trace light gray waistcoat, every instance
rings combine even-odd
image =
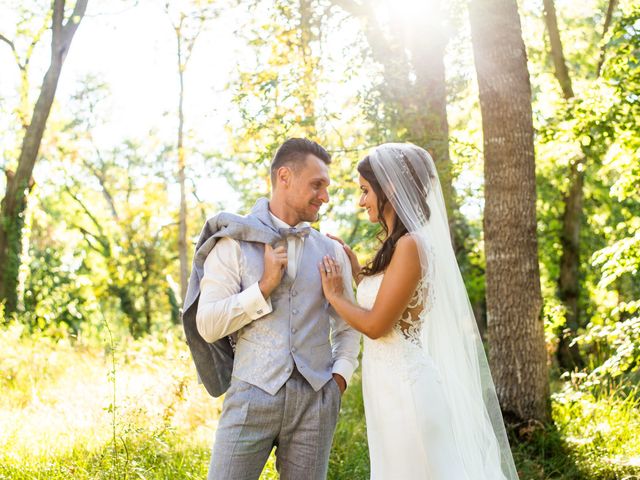
[[[233,372],[233,376],[259,387],[271,394],[275,394],[290,376],[295,366],[317,392],[332,376],[332,351],[329,339],[330,328],[328,304],[323,294],[318,265],[324,255],[336,256],[332,242],[323,235],[312,229],[305,241],[295,280],[285,274],[280,284],[271,294],[272,312],[250,323],[238,331]],[[264,245],[240,241],[244,265],[241,280],[243,290],[261,279],[263,271]]]

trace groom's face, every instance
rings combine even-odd
[[[328,172],[328,166],[319,158],[311,154],[309,154],[303,163],[291,171],[291,181],[285,193],[285,200],[289,208],[299,217],[299,221],[314,222],[318,219],[318,214],[322,204],[329,201],[328,187],[330,183]]]

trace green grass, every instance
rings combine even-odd
[[[368,450],[360,374],[359,369],[351,379],[350,385],[344,395],[338,423],[334,437],[329,466],[328,478],[332,480],[345,479],[369,479],[369,467]]]
[[[511,443],[516,463],[521,479],[534,480],[556,479],[563,480],[640,480],[640,411],[638,399],[634,393],[629,394],[616,391],[597,396],[576,390],[567,383],[562,390],[552,396],[551,407],[553,422],[546,425],[522,426],[511,430]]]
[[[0,479],[205,479],[221,401],[208,396],[202,387],[196,384],[190,357],[178,329],[135,341],[123,340],[115,345],[116,372],[112,376],[112,349],[93,345],[25,336],[19,327],[0,330],[0,452]],[[520,426],[511,432],[514,455],[521,480],[595,480],[640,479],[640,410],[636,390],[622,389],[596,395],[559,383],[564,389],[552,397],[553,422],[545,426]],[[360,378],[357,372],[344,397],[329,466],[329,480],[367,479],[370,473]],[[262,480],[277,479],[273,453],[262,475]]]
[[[579,470],[590,478],[607,479],[630,478],[640,479],[640,400],[637,389],[627,393],[617,389],[601,393],[597,396],[589,392],[568,389],[554,397],[553,408],[553,419]]]
[[[118,453],[114,456],[112,446],[107,444],[100,448],[87,449],[80,445],[76,445],[70,450],[63,454],[52,456],[43,455],[35,458],[24,457],[19,461],[3,453],[0,468],[0,478],[16,480],[49,479],[140,479],[199,479],[206,478],[209,456],[209,450],[201,445],[189,445],[184,437],[168,431],[164,432],[141,431],[138,435],[130,436],[120,444]]]

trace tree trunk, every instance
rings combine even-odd
[[[486,285],[489,356],[498,395],[503,410],[512,420],[523,421],[532,419],[545,420],[547,416],[548,380],[543,325],[540,314],[541,298],[536,230],[536,200],[535,167],[530,83],[526,54],[516,2],[512,0],[475,0],[470,3],[471,26],[483,127],[485,166],[485,199],[484,222],[486,262]]]
[[[583,176],[581,165],[585,164],[583,157],[573,163],[569,176],[570,180],[570,190],[563,200],[564,206],[561,239],[562,249],[558,282],[558,295],[566,310],[566,328],[560,333],[557,354],[558,364],[567,370],[583,364],[577,345],[569,346],[579,327],[578,299],[580,286],[579,271],[579,241],[583,200],[582,190]],[[543,0],[545,22],[549,36],[551,54],[554,65],[555,75],[560,85],[565,100],[571,100],[574,96],[571,78],[566,65],[560,33],[558,26],[554,0]]]
[[[145,258],[143,266],[144,272],[142,276],[142,284],[144,305],[145,329],[145,333],[147,334],[151,333],[152,320],[151,305],[151,286],[150,288],[151,266],[152,260],[149,255],[145,251]]]
[[[126,315],[129,332],[133,338],[140,338],[144,333],[144,327],[141,323],[141,314],[135,305],[135,301],[127,287],[115,284],[111,284],[108,289],[110,293],[119,299],[121,311]]]
[[[613,13],[617,5],[617,0],[609,0],[607,10],[603,27],[603,32],[602,37],[605,38],[610,26],[613,17]],[[597,67],[597,76],[600,76],[602,66],[604,62],[606,51],[604,43],[603,46],[600,57]]]
[[[19,301],[17,297],[18,275],[21,255],[22,233],[26,203],[26,197],[29,193],[32,174],[38,155],[39,149],[56,91],[63,64],[72,40],[86,10],[88,0],[78,0],[68,21],[64,23],[65,0],[55,0],[53,6],[51,53],[50,65],[44,77],[40,93],[33,111],[32,117],[24,136],[15,175],[8,175],[5,196],[1,204],[0,219],[0,293],[0,302],[5,301],[5,313],[15,312]]]
[[[402,25],[392,25],[391,30],[395,33],[390,38],[386,38],[371,4],[367,2],[358,3],[352,0],[332,0],[333,4],[360,19],[374,59],[383,66],[384,82],[381,93],[384,103],[398,111],[397,125],[408,130],[407,140],[428,150],[432,156],[437,168],[446,205],[453,243],[457,253],[462,242],[461,229],[456,227],[458,206],[452,181],[451,163],[449,153],[447,102],[444,56],[447,39],[442,26],[440,0],[427,0],[416,18],[412,19],[408,28],[405,21]],[[415,83],[408,79],[415,74]]]
[[[455,225],[458,207],[452,181],[451,161],[449,154],[449,138],[447,108],[447,96],[444,58],[447,39],[442,26],[440,0],[430,0],[424,5],[430,14],[421,15],[420,21],[413,24],[413,28],[409,36],[409,48],[416,77],[415,90],[413,96],[413,110],[415,114],[409,116],[405,122],[410,132],[410,141],[428,149],[436,164],[446,205],[450,229],[454,247],[463,243],[458,237]]]
[[[581,368],[585,365],[577,345],[570,345],[580,326],[579,298],[580,288],[580,244],[579,240],[582,221],[584,171],[587,157],[584,151],[582,157],[573,162],[569,174],[569,191],[563,200],[564,208],[561,237],[562,249],[558,282],[558,295],[566,310],[566,327],[560,335],[557,353],[557,359],[560,366],[565,369]],[[551,55],[554,64],[555,74],[563,93],[564,98],[568,101],[575,96],[570,75],[566,63],[557,18],[554,0],[543,0],[545,24],[549,35]],[[603,38],[607,33],[617,1],[609,0],[603,30]],[[596,74],[598,77],[604,58],[605,51],[603,47]]]
[[[317,41],[317,35],[314,31],[312,23],[314,22],[313,6],[310,0],[300,0],[299,5],[300,19],[299,23],[300,39],[300,56],[302,60],[301,70],[302,82],[304,89],[300,99],[304,114],[303,123],[307,130],[307,135],[313,137],[317,137],[315,100],[317,97],[317,83],[318,69],[320,68],[317,56],[314,56],[312,50],[312,42]]]
[[[177,43],[177,62],[179,81],[177,151],[178,159],[178,180],[180,188],[180,194],[178,249],[180,268],[180,286],[181,302],[185,298],[188,286],[189,270],[187,246],[187,237],[188,231],[187,218],[186,159],[184,144],[184,125],[185,121],[184,110],[185,80],[184,76],[195,44],[210,14],[205,3],[200,5],[203,9],[189,16],[182,11],[178,12],[179,18],[173,25]],[[165,3],[165,12],[170,15],[170,2]],[[195,25],[190,25],[190,21],[195,21]]]
[[[179,231],[178,245],[180,269],[180,278],[181,300],[184,301],[187,291],[189,272],[189,267],[187,257],[187,208],[186,195],[185,154],[183,142],[184,142],[184,112],[183,108],[184,96],[184,73],[186,66],[186,62],[183,62],[182,53],[182,35],[180,27],[176,29],[178,48],[178,62],[179,84],[178,121],[179,119],[178,130],[177,148],[178,158],[178,179],[180,187]]]
[[[561,240],[562,251],[558,284],[559,298],[566,307],[566,327],[560,336],[557,353],[559,365],[566,369],[572,369],[576,367],[582,368],[584,363],[577,345],[570,345],[579,328],[579,308],[578,304],[580,284],[579,269],[579,245],[580,227],[582,220],[583,192],[584,174],[582,160],[576,160],[572,166],[570,176],[571,180],[570,189],[564,200],[565,208],[563,218]]]
[[[551,52],[553,62],[556,76],[560,84],[565,99],[573,98],[574,94],[572,84],[566,64],[559,30],[554,2],[553,0],[543,0],[544,6],[544,15],[545,21],[549,35]]]

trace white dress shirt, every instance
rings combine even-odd
[[[287,238],[287,249],[288,259],[286,273],[292,279],[296,278],[297,266],[300,261],[305,239],[294,235],[289,235]],[[269,212],[275,227],[280,228],[291,228],[288,224],[277,217],[273,213]],[[299,228],[310,226],[305,222],[301,222],[294,227]]]
[[[211,343],[235,332],[251,322],[273,311],[270,298],[264,299],[257,282],[241,291],[241,274],[245,265],[239,242],[226,236],[218,241],[204,262],[204,272],[200,287],[200,295],[196,317],[196,324],[199,333],[207,342]],[[340,374],[348,383],[357,365],[357,358],[360,348],[360,334],[347,325],[341,318],[330,317],[331,327],[331,342],[334,362],[332,372]],[[286,274],[294,279],[301,259],[305,239],[290,235],[287,239],[288,264]],[[350,263],[341,245],[335,241],[335,258],[341,266],[346,295],[351,301],[355,301],[353,295]],[[270,212],[275,227],[291,227]],[[307,268],[318,268],[315,264]],[[308,224],[300,223],[297,228]]]

